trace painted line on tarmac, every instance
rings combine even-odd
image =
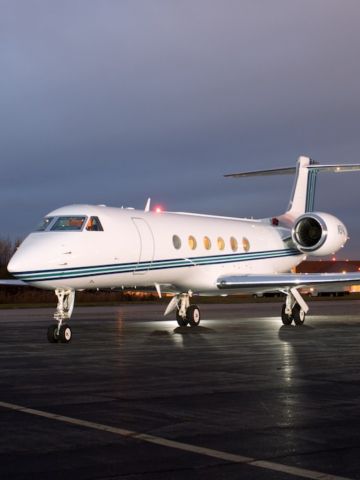
[[[247,465],[300,477],[315,480],[350,480],[349,478],[332,475],[320,472],[282,464],[263,460],[257,460],[254,458],[212,449],[176,441],[148,434],[88,421],[51,413],[18,405],[0,401],[0,407],[7,409],[24,413],[82,427],[100,431],[107,432],[120,436],[142,441],[170,448],[197,454],[222,460],[227,462]]]

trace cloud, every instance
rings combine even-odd
[[[224,172],[293,164],[299,154],[306,153],[323,162],[357,162],[360,144],[358,130],[360,111],[359,2],[349,0],[345,3],[331,0],[220,1],[206,0],[171,2],[164,0],[99,1],[82,0],[55,2],[3,1],[0,23],[0,67],[2,74],[0,93],[0,143],[1,147],[0,210],[3,231],[12,235],[23,233],[34,224],[46,208],[81,200],[86,202],[142,205],[147,194],[158,196],[173,210],[196,210],[233,215],[270,215],[286,204],[291,181],[273,180],[232,183],[221,178]],[[357,181],[353,175],[336,179],[336,188],[350,197],[348,203],[338,200],[326,183],[319,196],[325,209],[335,212],[357,230]],[[26,216],[20,202],[18,198],[26,198]],[[352,239],[354,256],[360,245]],[[23,218],[23,222],[14,223],[14,217]]]

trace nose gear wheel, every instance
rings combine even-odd
[[[53,318],[57,321],[57,324],[53,324],[48,327],[47,334],[47,338],[50,343],[70,343],[72,336],[72,332],[70,326],[66,323],[63,322],[70,319],[73,311],[75,298],[75,291],[71,289],[56,289],[55,293],[58,299],[57,308]]]

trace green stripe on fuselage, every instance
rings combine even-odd
[[[202,257],[198,257],[170,260],[160,260],[125,264],[84,267],[62,270],[52,270],[32,272],[14,273],[15,277],[28,282],[37,281],[54,280],[68,278],[80,278],[90,276],[94,276],[116,274],[146,271],[153,271],[163,269],[169,269],[196,266],[207,266],[219,264],[224,264],[283,257],[288,256],[293,256],[301,254],[298,250],[294,249],[258,252]]]

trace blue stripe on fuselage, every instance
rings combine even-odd
[[[81,278],[91,276],[95,276],[148,271],[198,266],[206,266],[240,262],[300,255],[302,253],[295,249],[282,249],[280,250],[265,251],[246,253],[209,256],[163,260],[149,261],[135,263],[113,264],[83,267],[77,267],[65,269],[56,269],[36,271],[16,272],[12,273],[13,276],[27,282],[65,279],[74,278]]]

